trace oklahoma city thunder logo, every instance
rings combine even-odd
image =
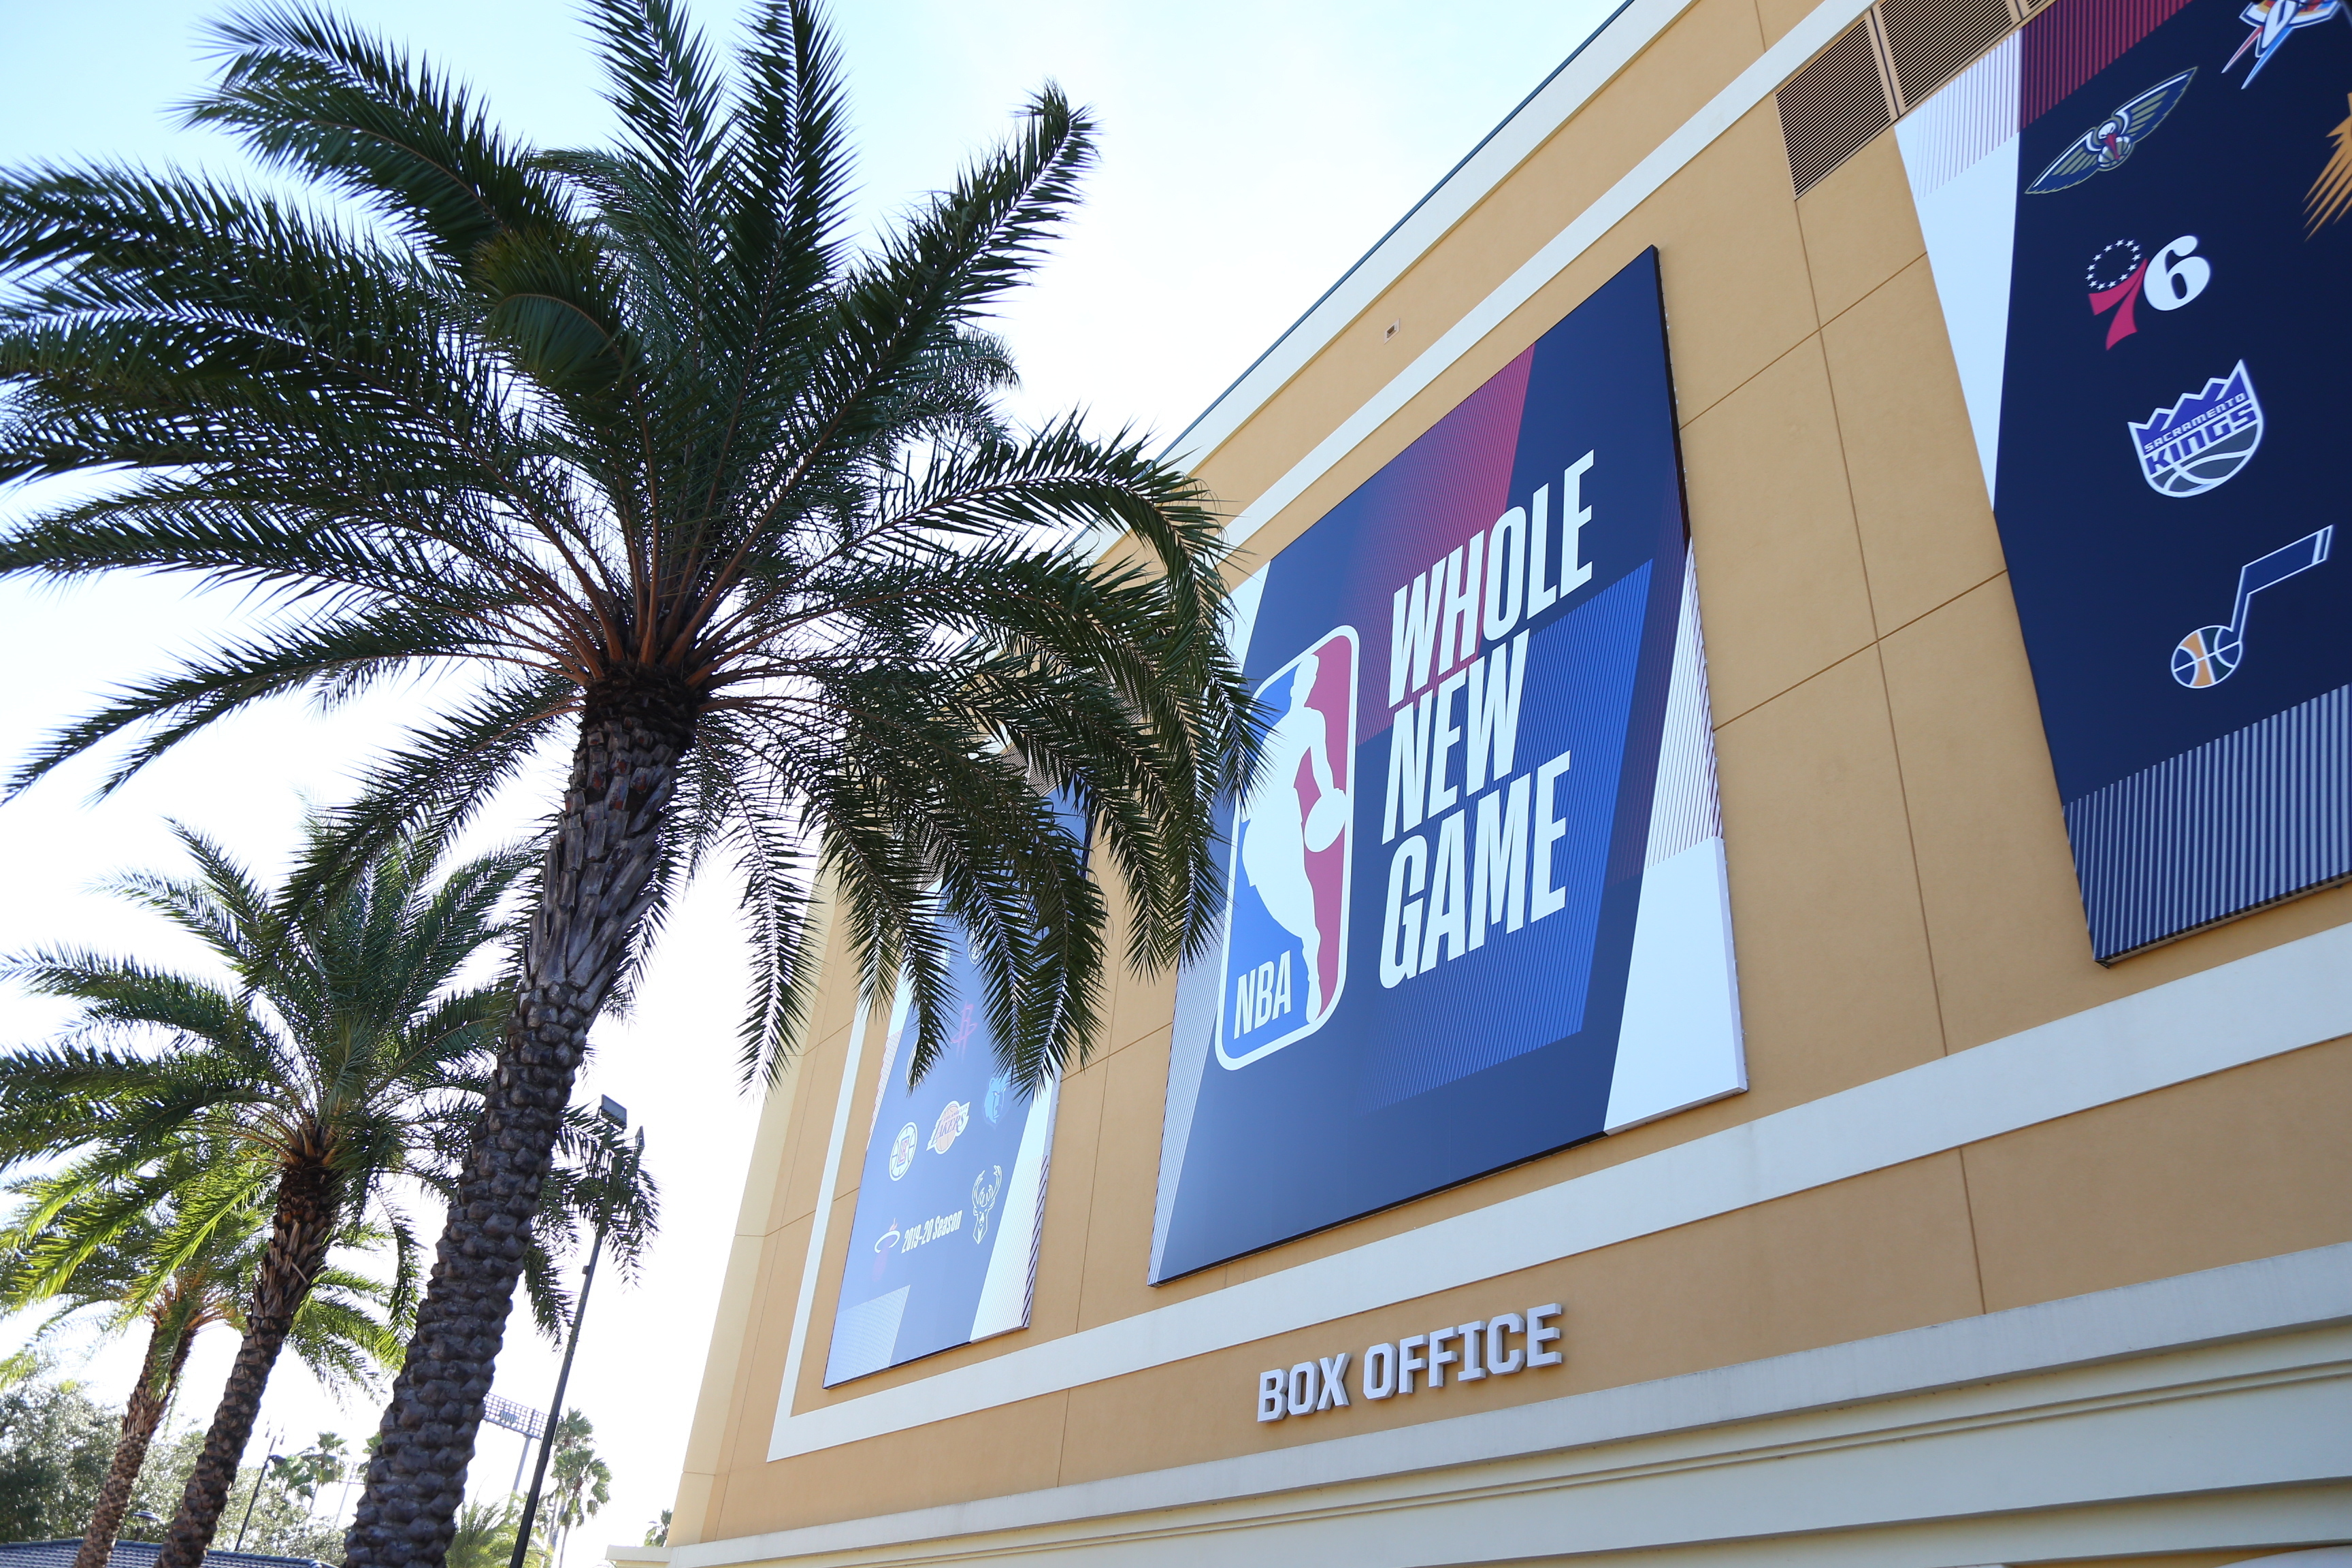
[[[1227,1068],[1239,1068],[1312,1033],[1332,1014],[1345,984],[1359,644],[1353,627],[1336,627],[1267,679],[1257,690],[1258,700],[1277,713],[1267,733],[1257,778],[1237,814],[1223,979],[1223,1011],[1217,1040],[1218,1058]]]
[[[2263,414],[2242,360],[2227,377],[2210,378],[2200,392],[2184,395],[2169,408],[2154,411],[2145,422],[2126,422],[2147,483],[2162,495],[2185,498],[2212,489],[2238,474],[2256,453],[2264,429]]]

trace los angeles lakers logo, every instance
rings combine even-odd
[[[1311,1034],[1328,1018],[1345,984],[1353,798],[1358,642],[1354,628],[1342,626],[1327,634],[1262,683],[1256,696],[1277,714],[1266,735],[1257,779],[1237,814],[1223,981],[1224,1007],[1216,1052],[1225,1068],[1239,1068]]]

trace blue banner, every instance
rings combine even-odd
[[[1262,773],[1229,823],[1228,904],[1216,955],[1180,976],[1151,1278],[1159,1281],[1743,1086],[1721,839],[1654,252],[1638,258],[1239,588],[1234,638],[1271,723]]]
[[[1987,476],[2080,880],[2094,955],[2104,962],[2352,873],[2352,731],[2343,721],[2352,670],[2352,565],[2341,559],[2352,321],[2341,287],[2352,264],[2352,9],[2336,0],[2058,0],[1906,121],[1900,136]]]
[[[904,986],[896,1001],[876,1085],[856,1204],[824,1383],[828,1386],[943,1350],[1027,1326],[1037,1230],[1045,1193],[1057,1089],[1051,1086],[1034,1099],[1017,1090],[995,1062],[994,1037],[977,1002],[982,992],[967,949],[950,963],[954,1020],[942,1053],[919,1084],[908,1084],[911,1007]]]

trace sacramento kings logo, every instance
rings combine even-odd
[[[2160,494],[2178,498],[2203,493],[2227,481],[2245,467],[2258,448],[2263,430],[2263,416],[2242,360],[2226,378],[2210,379],[2201,392],[2184,396],[2168,409],[2156,410],[2145,423],[2126,422],[2147,482]]]
[[[1236,816],[1221,995],[1224,1001],[1216,1053],[1226,1068],[1240,1068],[1314,1032],[1330,1015],[1345,984],[1359,643],[1353,627],[1335,628],[1268,678],[1256,690],[1257,699],[1274,716],[1263,746],[1259,775]]]

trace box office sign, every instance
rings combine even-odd
[[[1695,588],[1685,534],[1655,253],[1639,258],[1238,588],[1231,636],[1271,723],[1261,773],[1227,825],[1226,904],[1213,951],[1180,977],[1150,1277],[1166,1279],[1563,1145],[1744,1088],[1724,866]]]
[[[2352,424],[2352,318],[2340,287],[2352,265],[2352,29],[2343,0],[2057,0],[1905,121],[1898,134],[2006,558],[2096,958],[2104,962],[2352,873],[2352,570],[2335,533],[2345,514],[2345,432]]]
[[[1450,1326],[1370,1345],[1359,1357],[1349,1351],[1263,1372],[1257,1379],[1256,1420],[1262,1424],[1349,1406],[1350,1362],[1355,1362],[1356,1394],[1372,1402],[1446,1387],[1449,1368],[1457,1385],[1565,1363],[1564,1353],[1554,1348],[1563,1332],[1551,1325],[1565,1309],[1557,1301]]]

